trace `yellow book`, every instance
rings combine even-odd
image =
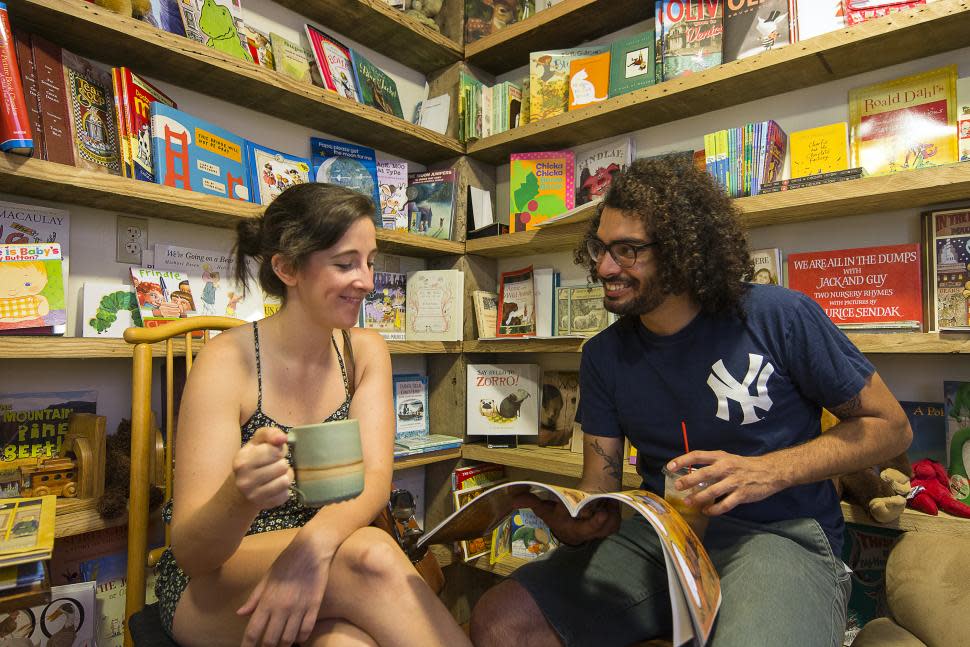
[[[789,145],[791,153],[791,178],[797,178],[815,174],[844,170],[848,168],[848,125],[845,121],[832,124],[793,132],[789,136]]]
[[[39,497],[3,499],[0,503],[0,557],[0,566],[14,565],[38,560],[49,559],[53,547],[56,511],[56,497],[52,495]]]
[[[885,175],[900,171],[949,164],[957,162],[956,93],[957,66],[952,65],[910,76],[851,90],[849,95],[851,147],[851,167],[864,167],[868,175]]]

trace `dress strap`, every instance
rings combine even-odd
[[[257,407],[257,411],[261,411],[262,397],[261,370],[258,326],[258,324],[254,320],[253,324],[255,351],[257,377],[258,395]]]
[[[332,335],[331,339],[333,347],[337,355],[338,361],[340,366],[347,399],[350,399],[352,394],[347,372],[343,357],[336,342],[335,336]],[[344,337],[345,344],[349,344],[349,336]],[[352,350],[348,345],[347,347],[352,359]]]

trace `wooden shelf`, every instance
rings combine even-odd
[[[942,0],[934,3],[820,36],[626,94],[579,110],[536,122],[467,144],[468,155],[492,164],[506,164],[510,153],[533,150],[554,150],[642,129],[871,71],[963,47],[967,44],[966,35],[970,29],[970,3],[965,0]]]
[[[527,231],[475,239],[466,241],[466,253],[493,258],[503,258],[532,255],[573,249],[582,238],[587,228],[586,221],[567,224],[550,226]],[[590,217],[593,216],[591,208]]]
[[[0,359],[131,359],[133,348],[122,339],[115,338],[109,339],[74,337],[24,336],[0,336]],[[389,341],[388,346],[391,355],[430,354],[461,353],[461,342]],[[164,344],[154,344],[153,349],[153,357],[163,357],[165,353]],[[184,341],[175,339],[175,354],[184,356]],[[195,352],[201,349],[201,342],[195,342]]]
[[[849,339],[863,352],[869,354],[963,354],[970,353],[970,333],[937,333],[848,333]]]
[[[310,21],[318,23],[328,33],[332,30],[338,38],[344,35],[411,68],[427,74],[461,60],[463,56],[462,46],[431,28],[406,15],[402,11],[392,8],[383,0],[274,0],[278,4],[306,17]]]
[[[491,462],[512,467],[568,476],[577,478],[581,477],[583,455],[567,450],[534,446],[522,446],[512,449],[493,449],[479,443],[466,444],[462,448],[462,458],[466,459]],[[634,466],[625,463],[623,469],[623,487],[636,488],[641,484],[641,479]]]
[[[140,74],[161,80],[275,117],[425,164],[459,156],[465,149],[457,140],[418,126],[312,85],[304,84],[284,75],[233,57],[186,38],[165,32],[141,21],[121,15],[82,0],[17,0],[7,4],[12,23],[48,38],[72,51],[108,64],[128,66]],[[336,5],[340,0],[326,3]]]
[[[432,258],[448,255],[460,255],[464,253],[465,244],[459,241],[443,240],[399,230],[389,230],[377,229],[377,236],[378,247],[381,252],[399,255]]]
[[[463,352],[468,353],[563,353],[573,353],[580,352],[583,344],[588,340],[586,338],[564,337],[563,338],[545,339],[526,338],[495,340],[485,340],[463,341],[462,346]]]
[[[957,517],[941,512],[937,516],[929,515],[919,511],[907,508],[897,521],[887,524],[876,523],[861,507],[842,502],[842,510],[846,522],[879,527],[897,529],[905,531],[917,531],[966,537],[970,530],[970,519]]]
[[[521,22],[516,23],[467,45],[464,53],[467,62],[494,75],[500,74],[529,63],[529,52],[576,46],[583,42],[650,18],[653,14],[653,4],[639,0],[564,0],[558,4],[539,12]]]

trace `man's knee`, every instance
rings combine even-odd
[[[479,600],[472,613],[470,625],[470,636],[474,644],[478,647],[506,646],[510,644],[553,645],[561,644],[558,636],[546,620],[535,601],[526,589],[512,579],[503,582],[487,591]]]

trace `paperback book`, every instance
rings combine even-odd
[[[456,437],[444,434],[430,434],[426,436],[418,436],[396,439],[394,449],[394,458],[442,451],[461,447],[463,442],[461,438]]]
[[[415,374],[393,375],[393,387],[395,418],[395,442],[411,438],[427,438],[430,433],[430,427],[428,415],[428,377]]]
[[[251,185],[251,201],[265,206],[271,203],[278,195],[291,186],[308,183],[310,179],[310,161],[305,158],[284,153],[246,140],[245,146],[246,163]]]
[[[640,514],[657,533],[667,566],[673,625],[673,644],[681,645],[694,638],[697,645],[707,644],[722,600],[718,574],[702,543],[679,514],[662,498],[650,492],[642,490],[593,494],[574,489],[531,481],[517,481],[491,487],[461,507],[419,539],[418,546],[443,544],[482,536],[499,526],[515,508],[515,498],[529,492],[542,499],[561,502],[574,518],[586,506],[602,500],[614,500]]]
[[[444,240],[451,240],[455,208],[455,196],[456,174],[454,169],[437,170],[409,174],[409,185],[407,191],[410,198],[409,208],[410,232]]]
[[[365,297],[363,308],[363,328],[376,330],[387,340],[403,341],[405,337],[406,307],[406,288],[407,278],[405,274],[385,272],[374,272],[374,290]]]
[[[538,436],[540,367],[534,364],[468,364],[467,369],[467,383],[466,430],[468,435]]]
[[[382,220],[377,173],[377,162],[374,149],[350,143],[311,137],[311,160],[315,181],[345,186],[371,198],[374,204],[374,220],[376,228],[381,228]]]
[[[56,507],[56,497],[52,495],[37,497],[6,499],[0,502],[0,567],[12,566],[36,561],[50,559],[53,548]]]
[[[533,230],[542,222],[575,207],[575,157],[571,150],[558,151],[523,153],[513,153],[510,157],[510,183],[509,187],[510,203],[509,228],[513,232]]]

